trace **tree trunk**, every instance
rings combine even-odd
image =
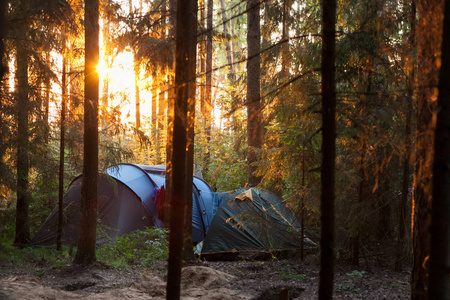
[[[186,182],[185,207],[184,230],[185,230],[184,234],[183,261],[193,261],[194,259],[192,232],[193,228],[192,219],[192,212],[193,202],[192,195],[194,164],[194,142],[195,134],[194,130],[195,120],[195,78],[196,74],[195,69],[195,61],[190,65],[189,76],[193,82],[190,82],[187,112],[187,146],[186,171]],[[191,52],[190,57],[196,58],[196,46],[188,48]]]
[[[200,77],[200,102],[202,116],[204,114],[204,110],[206,98],[206,45],[207,39],[205,36],[207,35],[205,17],[206,19],[206,7],[205,0],[200,0],[199,3],[200,23],[200,27],[202,31],[201,34],[201,38],[199,46],[200,72],[201,76]]]
[[[362,221],[361,214],[361,209],[364,198],[364,194],[366,183],[365,174],[366,160],[367,148],[367,144],[366,140],[367,138],[366,134],[364,134],[362,143],[360,161],[359,173],[360,181],[358,187],[358,197],[356,205],[356,212],[355,214],[356,222],[352,223],[354,224],[350,234],[352,246],[352,253],[351,264],[355,266],[359,265],[360,252],[361,232]]]
[[[433,149],[435,121],[432,116],[436,113],[437,88],[439,77],[437,63],[440,57],[442,33],[443,0],[435,0],[431,1],[421,0],[416,2],[419,19],[417,29],[417,40],[418,50],[417,55],[418,65],[417,80],[418,84],[416,97],[417,101],[417,122],[415,151],[416,155],[413,190],[412,234],[411,289],[411,300],[426,299],[426,292],[428,284],[428,260],[430,253],[430,238],[429,234],[431,219],[432,181]]]
[[[140,129],[141,125],[140,108],[140,90],[139,86],[140,78],[140,67],[138,59],[136,58],[136,54],[137,53],[133,52],[133,63],[134,67],[135,87],[135,104],[136,112],[135,110],[136,125],[136,129]]]
[[[17,163],[17,194],[16,217],[16,227],[14,244],[20,248],[25,246],[30,241],[29,214],[29,206],[30,196],[28,188],[29,186],[29,154],[28,150],[29,138],[29,121],[28,123],[30,105],[28,92],[29,88],[28,83],[28,53],[24,41],[26,37],[25,31],[27,27],[23,26],[21,35],[16,44],[17,53],[16,60],[16,93],[18,99],[17,104]]]
[[[97,68],[99,57],[99,0],[85,0],[85,91],[84,114],[84,148],[83,175],[81,191],[81,205],[80,224],[78,245],[78,249],[73,263],[87,265],[95,262],[96,258],[95,252],[96,244],[97,212],[97,208],[98,196],[97,192],[98,172],[98,112],[99,90],[99,81]]]
[[[262,143],[261,130],[260,78],[260,64],[261,60],[260,55],[261,46],[260,19],[260,3],[256,0],[247,0],[247,44],[248,49],[247,72],[247,130],[248,148],[247,152],[248,174],[248,182],[249,186],[256,186],[260,183],[261,178],[255,174],[257,168],[256,164],[258,160],[258,152],[261,148]]]
[[[151,128],[152,136],[153,140],[155,140],[155,136],[157,125],[157,117],[158,119],[157,113],[159,90],[158,83],[157,85],[156,80],[152,80],[151,87],[152,85],[152,96],[151,117]],[[154,71],[152,75],[152,78],[156,78],[158,74]]]
[[[177,1],[176,37],[175,94],[174,118],[173,123],[173,146],[171,184],[171,198],[169,248],[169,252],[167,286],[167,299],[180,299],[180,292],[181,272],[183,248],[184,225],[186,206],[186,196],[188,193],[192,194],[192,181],[187,185],[187,177],[192,176],[186,172],[190,169],[187,165],[191,154],[186,151],[188,144],[187,133],[189,130],[189,114],[194,112],[187,111],[195,103],[193,97],[195,94],[195,64],[196,60],[195,56],[197,20],[197,4],[195,0]]]
[[[167,131],[166,154],[166,177],[165,181],[166,187],[166,191],[164,215],[164,227],[168,228],[170,224],[171,199],[172,195],[172,177],[173,171],[172,167],[173,145],[173,130],[174,114],[175,92],[175,79],[174,75],[173,75],[175,71],[174,64],[170,66],[168,83],[169,86],[168,91],[167,116]],[[176,0],[169,0],[169,37],[173,43],[175,43],[176,23]]]
[[[300,231],[301,237],[300,245],[301,251],[300,255],[302,262],[304,258],[304,244],[305,232],[304,228],[305,224],[305,198],[306,186],[305,182],[306,176],[306,158],[305,149],[306,145],[305,141],[305,137],[303,137],[302,162],[302,192],[300,201],[301,205],[301,210],[300,214],[301,220],[301,233]]]
[[[102,29],[103,37],[103,43],[105,48],[104,53],[104,62],[108,69],[110,68],[110,62],[111,52],[109,44],[111,39],[110,34],[110,24],[111,22],[109,16],[105,16],[104,24]],[[108,106],[109,94],[109,76],[107,71],[103,80],[101,99],[101,104],[103,109],[106,110]],[[102,128],[107,126],[106,122],[105,124],[102,124]],[[105,122],[105,120],[101,121]]]
[[[66,109],[67,87],[66,75],[67,59],[67,55],[65,47],[65,38],[63,41],[64,48],[63,51],[62,74],[61,85],[62,92],[61,93],[61,106],[60,129],[60,149],[59,172],[59,188],[58,211],[58,223],[56,245],[57,243],[57,250],[61,250],[62,243],[61,245],[64,212],[63,211],[64,185],[64,176],[65,142],[65,129]]]
[[[228,31],[228,25],[227,27],[228,22],[226,13],[225,0],[220,0],[221,6],[221,13],[223,25],[223,30],[224,34],[227,39],[225,45],[225,46],[227,61],[229,68],[229,74],[234,74],[234,68],[232,56],[231,44],[229,40],[228,39],[229,34]]]
[[[207,24],[206,47],[206,72],[205,85],[206,83],[205,92],[205,97],[204,106],[202,110],[204,116],[206,121],[207,131],[207,138],[209,138],[208,128],[211,116],[212,92],[212,78],[213,56],[213,41],[212,37],[213,25],[213,0],[208,0],[207,5]]]
[[[227,76],[229,83],[228,83],[231,88],[230,90],[231,104],[231,124],[232,134],[234,138],[233,142],[235,151],[238,153],[240,149],[240,142],[241,140],[239,132],[240,125],[237,120],[235,110],[240,107],[239,99],[237,94],[236,83],[236,77],[235,68],[233,60],[232,44],[228,39],[229,34],[228,31],[228,25],[229,23],[231,28],[231,20],[227,19],[226,11],[225,0],[221,0],[221,11],[223,26],[223,30],[224,34],[227,38],[225,46],[227,62],[228,66],[228,72]]]
[[[406,232],[406,224],[405,224],[407,212],[407,203],[408,199],[410,182],[409,178],[410,174],[410,167],[412,151],[411,135],[412,131],[413,97],[415,81],[415,72],[414,63],[407,69],[408,75],[408,94],[407,103],[408,109],[406,113],[405,136],[405,155],[403,159],[402,192],[399,207],[399,214],[398,233],[396,249],[396,255],[395,270],[399,272],[402,270],[402,263],[404,255],[404,248]],[[411,1],[410,22],[411,25],[410,40],[411,49],[410,56],[413,57],[413,52],[416,47],[415,31],[416,25],[416,9],[414,1]]]
[[[6,35],[6,6],[7,2],[5,1],[1,1],[0,4],[0,82],[3,81],[4,76],[7,71],[7,67],[4,61],[5,55],[6,54],[4,42],[4,38]]]
[[[211,120],[212,106],[212,78],[213,56],[213,41],[212,37],[213,27],[213,0],[207,0],[207,14],[206,43],[205,48],[206,52],[205,67],[205,85],[204,98],[202,98],[201,107],[201,111],[204,119],[204,123],[206,142],[207,146],[205,150],[204,172],[207,172],[210,160],[210,148],[209,144],[211,139],[212,119]]]
[[[193,39],[193,42],[189,42],[187,52],[188,50],[188,57],[192,59],[188,66],[188,78],[190,78],[188,85],[187,121],[187,143],[186,147],[187,151],[186,158],[186,182],[185,205],[184,243],[183,260],[186,261],[193,261],[194,259],[192,232],[193,227],[192,224],[192,212],[193,202],[192,195],[194,164],[194,143],[195,133],[194,129],[195,121],[195,106],[196,84],[196,60],[197,56],[196,49],[196,39]],[[191,25],[194,27],[192,35],[197,36],[197,27],[193,24]],[[197,20],[197,3],[195,0],[195,15]]]
[[[213,0],[207,0],[207,4],[206,35],[206,58],[205,65],[206,63],[205,86],[205,96],[204,100],[201,104],[201,110],[204,117],[206,126],[208,126],[208,122],[210,122],[210,118],[212,94],[212,83],[213,47],[213,38],[212,40],[213,32]]]
[[[141,125],[140,106],[140,89],[139,85],[140,79],[140,66],[139,61],[137,58],[137,54],[135,48],[133,48],[133,63],[135,90],[135,125],[136,129],[140,129]],[[130,16],[134,16],[133,5],[132,0],[129,0],[129,12]],[[155,115],[156,117],[156,112]]]
[[[288,62],[289,52],[289,18],[290,12],[291,0],[287,0],[283,1],[283,7],[282,30],[282,39],[284,42],[282,46],[282,52],[281,50],[282,59],[281,57],[282,62],[280,76],[281,74],[281,80],[285,81],[288,79],[289,75],[289,66]]]
[[[439,300],[450,299],[450,279],[449,275],[450,265],[450,174],[449,166],[450,160],[450,116],[450,56],[448,55],[450,52],[450,1],[446,1],[445,4],[442,47],[442,60],[440,72],[439,87],[437,123],[436,125],[433,174],[433,200],[432,205],[431,236],[430,267],[429,276],[428,299]]]
[[[160,139],[161,137],[160,132],[164,129],[165,119],[166,96],[165,81],[166,80],[161,80],[161,86],[159,95],[158,108],[158,141],[160,144]],[[161,12],[161,25],[162,27],[161,38],[165,39],[166,37],[166,20],[167,10],[165,5],[162,5]],[[161,163],[160,159],[157,164]],[[160,75],[164,77],[164,74]]]
[[[405,156],[403,160],[402,191],[399,206],[398,233],[396,249],[396,255],[395,270],[399,272],[402,270],[402,261],[404,257],[404,247],[406,232],[406,223],[405,225],[406,218],[407,204],[409,192],[409,186],[410,182],[409,178],[410,174],[411,144],[411,132],[412,128],[411,123],[412,109],[412,97],[408,97],[409,105],[406,118],[405,131]],[[412,92],[411,90],[410,96],[412,96]]]
[[[336,13],[336,0],[323,0],[322,5],[322,64],[321,68],[322,74],[322,159],[321,182],[321,222],[320,255],[319,290],[319,299],[332,299],[333,293],[334,263],[334,226],[335,216],[334,211],[335,191],[335,168],[336,148],[335,144],[336,132],[336,123],[335,119],[336,109],[335,63],[335,35]]]
[[[44,113],[44,120],[46,125],[50,128],[49,119],[50,103],[50,99],[51,83],[50,76],[46,76],[45,75],[43,84],[44,86],[44,103],[43,107]],[[45,52],[45,58],[46,62],[50,67],[50,58],[51,54],[49,52]],[[50,134],[49,130],[45,133],[45,137],[44,140],[47,145],[48,145]]]

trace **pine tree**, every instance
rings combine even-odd
[[[436,127],[434,152],[432,206],[430,264],[428,294],[428,299],[439,300],[450,299],[450,279],[449,275],[450,263],[449,257],[450,249],[450,241],[449,237],[450,231],[450,173],[448,167],[450,160],[450,120],[448,117],[450,113],[450,56],[447,54],[450,53],[450,1],[446,1],[445,4],[442,49],[442,61],[439,80],[439,88],[437,122]]]
[[[82,264],[87,265],[97,260],[96,259],[95,249],[96,245],[97,209],[98,155],[98,112],[99,90],[99,81],[97,69],[97,65],[99,60],[99,0],[85,0],[85,82],[84,117],[84,147],[83,176],[81,192],[82,193],[81,204],[79,237],[77,253],[74,260],[74,264]]]
[[[334,267],[334,226],[335,214],[334,210],[335,194],[335,170],[336,148],[335,142],[336,136],[336,98],[335,75],[335,36],[336,14],[336,0],[325,0],[322,4],[322,64],[321,68],[322,76],[322,154],[321,181],[321,219],[320,256],[319,291],[319,299],[332,299],[333,293]]]
[[[257,186],[260,182],[261,178],[255,174],[257,168],[256,164],[258,160],[258,151],[261,150],[262,142],[261,119],[261,104],[260,89],[261,60],[260,56],[261,46],[260,19],[260,9],[259,2],[255,0],[247,0],[247,45],[248,49],[247,72],[247,131],[248,147],[247,152],[248,174],[248,182],[249,186]]]

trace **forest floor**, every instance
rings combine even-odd
[[[100,263],[84,268],[71,265],[52,267],[43,257],[43,260],[16,266],[0,262],[0,299],[165,299],[166,287],[165,289],[166,263],[152,268],[120,271]],[[319,265],[317,256],[310,255],[304,261],[293,259],[266,261],[197,262],[184,267],[182,273],[182,282],[181,299],[188,299],[222,300],[234,299],[256,299],[261,300],[278,299],[280,289],[288,289],[290,299],[318,299]],[[397,272],[372,264],[369,271],[359,268],[338,265],[335,270],[334,299],[409,299],[408,272]]]

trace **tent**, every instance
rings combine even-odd
[[[109,168],[99,176],[98,189],[98,216],[101,224],[109,230],[109,235],[113,237],[131,232],[135,230],[153,226],[159,228],[163,227],[162,216],[158,212],[158,206],[157,199],[158,191],[162,191],[165,183],[165,166],[148,166],[132,164],[120,164]],[[203,240],[207,232],[213,216],[213,204],[214,196],[210,186],[202,179],[194,176],[193,183],[193,214],[192,218],[193,228],[193,240],[196,244]],[[78,230],[81,194],[82,174],[71,182],[64,197],[64,221],[62,243],[76,245],[78,237]],[[55,208],[31,241],[29,245],[51,246],[56,244],[58,217],[58,208]],[[100,238],[99,243],[104,242]]]
[[[212,221],[206,237],[202,243],[200,257],[208,259],[232,259],[239,255],[266,255],[270,253],[297,250],[301,247],[300,221],[281,198],[268,191],[251,188],[227,194],[225,199],[218,209]],[[304,248],[311,248],[318,246],[308,238],[304,236]]]

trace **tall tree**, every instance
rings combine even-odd
[[[63,220],[64,215],[63,210],[64,186],[64,176],[65,154],[65,133],[67,90],[67,56],[65,36],[63,38],[63,48],[62,53],[63,57],[62,66],[61,91],[61,103],[60,126],[60,148],[59,152],[60,156],[59,163],[59,184],[58,207],[58,223],[56,243],[57,243],[57,250],[61,250],[62,245],[61,238],[62,240]]]
[[[187,109],[187,126],[186,135],[187,133],[186,147],[187,151],[186,156],[186,189],[184,199],[185,205],[184,232],[183,261],[194,261],[194,254],[192,250],[193,241],[192,240],[192,234],[193,226],[192,221],[193,195],[192,191],[194,167],[194,152],[195,134],[194,130],[195,120],[195,96],[196,88],[195,84],[196,72],[196,65],[195,61],[196,55],[196,47],[194,42],[194,45],[189,44],[189,57],[194,59],[189,65],[189,76],[190,80],[188,83],[189,87]]]
[[[137,57],[137,51],[136,47],[132,47],[133,55],[133,63],[135,90],[135,125],[136,129],[140,129],[141,125],[140,99],[140,88],[139,84],[140,80],[140,65],[139,60]],[[135,17],[133,5],[133,1],[129,0],[129,13],[131,18],[134,19]],[[141,17],[142,9],[142,2],[139,9],[139,18]]]
[[[200,75],[201,73],[200,80],[200,104],[202,107],[205,100],[206,85],[205,81],[206,79],[205,75],[206,69],[206,33],[207,35],[206,28],[206,0],[199,0],[199,16],[200,20],[199,23],[201,30],[200,34],[199,47],[199,59]],[[203,114],[203,110],[201,109],[201,110]]]
[[[16,216],[16,234],[14,244],[19,247],[23,247],[30,241],[29,214],[29,204],[30,200],[29,187],[29,121],[28,123],[30,106],[29,95],[28,70],[28,51],[26,43],[27,35],[27,28],[26,23],[19,26],[18,31],[18,37],[15,42],[16,48],[16,89],[15,89],[17,100],[17,193]],[[25,12],[25,9],[20,10]]]
[[[410,183],[410,176],[412,148],[412,128],[413,102],[413,98],[415,79],[415,72],[414,63],[409,65],[407,72],[408,79],[407,86],[408,84],[407,100],[407,106],[405,128],[405,155],[403,160],[402,189],[401,197],[399,205],[398,232],[396,251],[395,271],[401,271],[402,267],[402,262],[404,255],[406,229],[405,223],[407,212],[408,199]],[[416,7],[414,1],[411,1],[411,7],[409,17],[410,26],[411,26],[409,41],[410,41],[409,45],[412,49],[410,56],[413,57],[413,51],[415,51],[416,45],[415,33],[416,21]]]
[[[443,0],[421,0],[416,2],[419,20],[417,26],[417,61],[418,65],[417,80],[418,84],[416,92],[417,106],[417,121],[415,151],[416,159],[415,163],[413,193],[412,232],[411,290],[411,299],[426,299],[426,292],[428,284],[428,260],[430,253],[430,238],[429,233],[431,220],[432,180],[434,129],[433,115],[436,111],[436,101],[438,81],[439,79],[438,64],[441,54]]]
[[[176,25],[176,50],[175,73],[175,95],[173,129],[173,151],[171,159],[172,163],[171,186],[172,187],[169,191],[171,200],[170,219],[169,253],[167,285],[167,299],[180,299],[180,293],[181,271],[183,248],[184,225],[186,206],[187,204],[186,200],[188,194],[192,194],[192,180],[188,183],[187,178],[193,175],[187,174],[190,168],[192,172],[192,167],[187,166],[191,153],[185,149],[189,148],[187,135],[189,130],[189,114],[193,114],[193,111],[187,111],[194,106],[195,86],[195,78],[197,19],[197,4],[196,0],[187,0],[185,1],[177,1]]]
[[[173,169],[172,165],[173,147],[173,132],[175,93],[175,58],[169,67],[168,84],[169,86],[168,91],[167,114],[167,131],[166,154],[166,191],[164,215],[164,227],[170,227],[170,217],[171,203],[172,191],[171,193],[172,185],[172,179]],[[175,45],[176,28],[176,0],[169,0],[169,31],[168,33],[170,41]]]
[[[206,131],[208,132],[209,129],[208,124],[210,121],[211,106],[212,96],[212,78],[213,56],[213,4],[214,0],[207,0],[207,6],[206,39],[206,55],[205,66],[206,70],[205,89],[205,98],[201,106],[201,110],[203,114],[206,121]]]
[[[4,39],[6,35],[6,1],[1,1],[0,6],[0,82],[2,81],[7,69],[6,65],[4,61],[5,55],[5,48]]]
[[[156,163],[160,165],[163,161],[162,154],[162,148],[164,136],[163,132],[165,127],[166,121],[166,109],[167,103],[166,99],[167,89],[167,83],[166,79],[168,75],[169,70],[168,63],[163,63],[160,76],[159,85],[160,85],[158,97],[158,105],[157,124],[157,128],[154,129],[155,131],[154,139],[155,143],[155,155]],[[167,4],[165,0],[161,6],[161,39],[166,41],[167,37],[166,31],[167,32]]]
[[[248,174],[248,182],[249,186],[255,186],[260,183],[261,178],[255,174],[257,167],[255,164],[258,160],[258,152],[261,148],[262,143],[261,120],[260,78],[261,68],[260,64],[261,60],[260,56],[261,46],[260,17],[260,2],[256,0],[247,0],[247,45],[248,49],[247,72],[247,131],[248,147],[247,152]]]
[[[214,0],[206,0],[207,4],[206,23],[206,41],[205,48],[206,53],[205,62],[205,79],[204,96],[201,100],[201,111],[204,119],[205,129],[205,133],[207,145],[209,145],[209,141],[211,140],[211,128],[212,124],[211,120],[212,104],[212,87],[213,52],[213,15],[214,11],[213,4]],[[210,158],[210,151],[209,147],[206,147],[205,152],[205,172],[207,172]]]
[[[321,199],[320,203],[321,213],[320,260],[319,287],[319,299],[332,299],[333,291],[334,265],[334,226],[335,216],[334,212],[335,192],[335,170],[336,148],[335,142],[336,136],[336,97],[335,74],[335,35],[336,13],[336,0],[323,0],[322,5],[322,61],[321,65],[322,81],[321,91],[322,95],[322,155],[321,178]]]
[[[430,267],[429,276],[428,299],[434,299],[439,300],[450,299],[450,279],[449,275],[450,265],[450,178],[450,171],[448,167],[450,163],[450,117],[450,72],[450,1],[445,1],[442,49],[442,59],[440,72],[437,121],[435,135],[433,177],[433,189],[431,233]]]
[[[96,260],[95,250],[96,242],[97,214],[97,205],[98,201],[97,197],[98,167],[98,112],[99,90],[99,79],[97,69],[99,58],[99,0],[85,0],[85,70],[84,74],[85,78],[84,121],[84,151],[83,170],[81,208],[79,237],[78,244],[78,250],[74,260],[75,264],[90,264]]]

